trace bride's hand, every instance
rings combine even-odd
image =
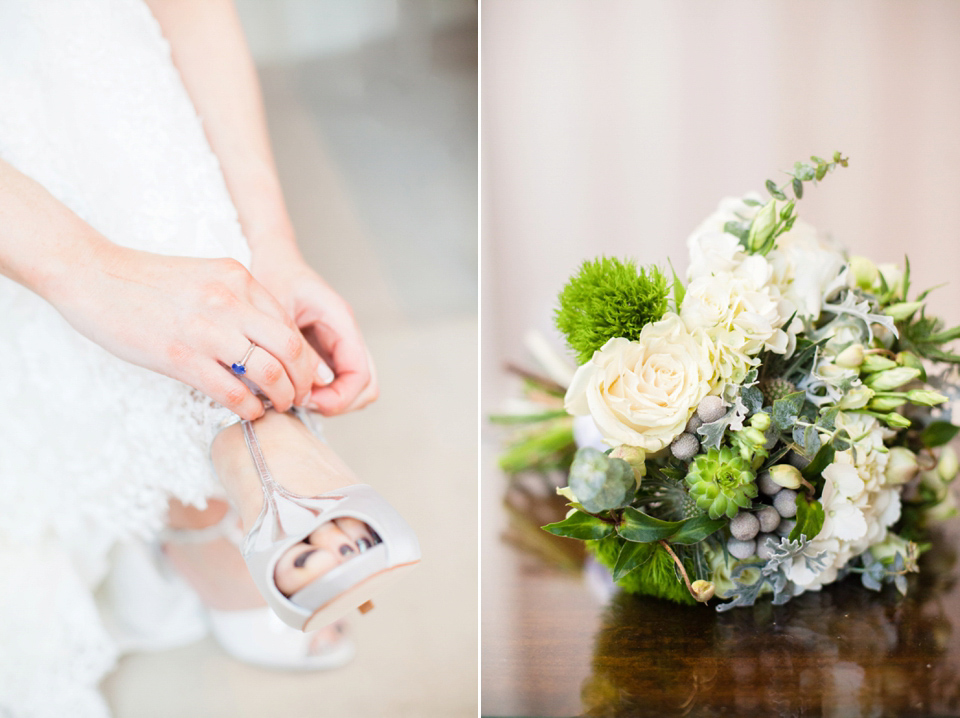
[[[65,280],[50,299],[75,329],[120,358],[184,382],[249,420],[263,413],[262,403],[227,367],[242,360],[252,341],[256,346],[245,363],[246,377],[259,386],[280,412],[308,402],[320,359],[275,298],[239,263],[231,259],[200,259],[159,255],[111,246],[91,256]]]
[[[360,409],[375,400],[379,393],[374,366],[350,307],[336,292],[311,269],[297,252],[281,251],[275,248],[265,255],[254,254],[251,264],[252,273],[276,298],[323,360],[307,406],[329,416]]]

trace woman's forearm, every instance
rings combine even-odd
[[[56,305],[75,283],[82,270],[109,260],[109,255],[120,248],[110,242],[49,193],[45,188],[0,159],[0,273],[21,284]]]
[[[173,58],[193,103],[203,121],[203,126],[209,142],[220,163],[228,189],[239,214],[241,225],[255,256],[260,252],[298,254],[293,229],[284,203],[270,144],[257,75],[232,0],[146,0],[171,46]]]

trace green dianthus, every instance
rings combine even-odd
[[[584,262],[559,295],[559,306],[555,314],[556,327],[565,335],[568,344],[577,354],[579,363],[583,364],[611,338],[618,337],[637,340],[644,325],[660,320],[667,310],[668,282],[662,271],[654,265],[638,270],[632,260],[623,261],[613,258],[602,257],[596,260]]]
[[[683,604],[695,604],[696,602],[688,591],[682,578],[678,576],[676,564],[667,551],[658,545],[656,546],[650,559],[622,578],[616,583],[628,593],[646,595],[669,600]],[[596,556],[598,561],[612,572],[625,540],[617,536],[612,536],[596,541],[587,541],[587,549]],[[684,566],[693,581],[696,574],[693,561],[685,559]]]

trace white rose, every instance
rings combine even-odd
[[[693,410],[710,390],[713,371],[705,344],[707,338],[692,335],[677,315],[669,313],[662,319],[644,327],[637,342],[621,338],[612,338],[576,371],[565,398],[565,408],[575,416],[590,414],[609,445],[625,444],[653,452],[663,448],[682,432]]]
[[[777,238],[776,248],[766,256],[773,269],[773,282],[779,287],[781,295],[796,306],[799,316],[816,319],[820,315],[823,299],[846,284],[846,280],[837,280],[847,263],[841,252],[819,237],[817,231],[811,226],[798,220],[790,231]]]

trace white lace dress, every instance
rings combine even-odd
[[[106,578],[119,544],[134,536],[149,538],[161,525],[169,496],[200,504],[217,489],[206,460],[210,432],[225,411],[183,384],[122,362],[75,332],[44,300],[0,276],[0,716],[98,718],[109,714],[96,686],[117,660],[118,644],[105,629],[92,592]],[[87,222],[116,243],[158,253],[248,260],[248,250],[221,174],[155,19],[141,0],[0,0],[0,157],[40,183]]]

